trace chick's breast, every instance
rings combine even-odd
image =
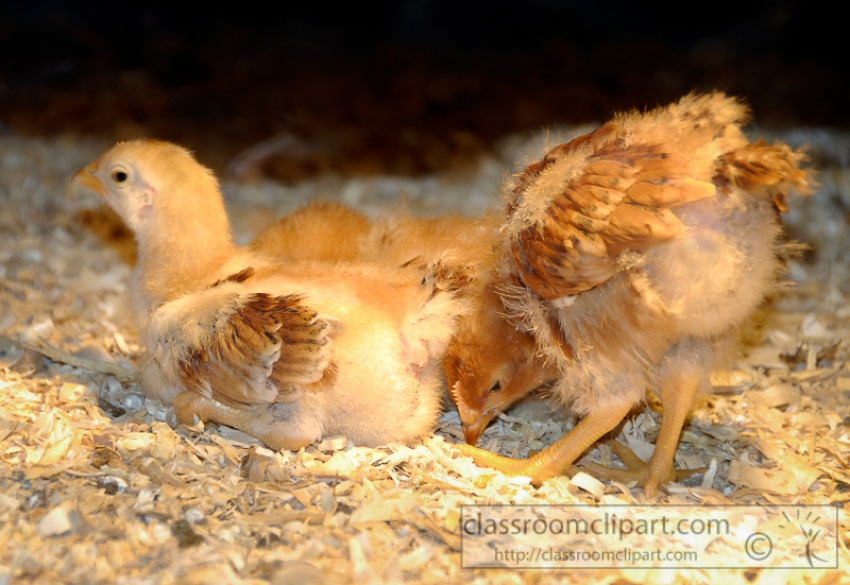
[[[774,286],[780,266],[776,253],[780,229],[776,219],[776,212],[768,201],[757,198],[745,198],[735,204],[725,195],[683,206],[674,212],[686,228],[681,237],[647,251],[643,271],[646,277],[642,293],[649,304],[657,297],[658,307],[675,321],[675,334],[702,337],[715,336],[740,323],[751,313]],[[638,286],[639,276],[634,281]]]
[[[337,315],[343,325],[342,331],[334,338],[333,355],[338,371],[334,386],[346,391],[323,393],[327,418],[327,432],[356,438],[359,444],[370,446],[389,443],[409,443],[431,431],[439,413],[442,389],[439,373],[439,358],[453,333],[457,316],[464,308],[453,295],[442,293],[435,294],[413,277],[414,272],[400,269],[390,270],[383,266],[361,265],[335,266],[334,273],[311,284],[310,297],[319,313]]]

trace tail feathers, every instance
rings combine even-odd
[[[718,185],[734,186],[752,193],[763,193],[770,197],[778,212],[785,212],[788,208],[785,197],[790,191],[801,195],[808,195],[814,192],[817,184],[814,179],[814,169],[803,167],[809,160],[802,150],[793,150],[787,145],[780,143],[768,145],[762,138],[754,142],[728,153],[722,157],[715,180]]]

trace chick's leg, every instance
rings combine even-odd
[[[302,421],[292,421],[289,404],[277,404],[238,408],[224,404],[191,390],[182,393],[174,399],[173,405],[178,423],[189,426],[195,424],[195,417],[204,422],[210,421],[238,429],[258,439],[270,448],[277,450],[283,449],[297,450],[310,444],[321,437],[321,430],[306,428]]]
[[[629,467],[628,471],[608,468],[597,464],[588,465],[584,469],[599,478],[625,482],[636,481],[643,486],[648,499],[654,497],[660,484],[688,477],[699,470],[674,471],[673,462],[681,431],[688,413],[698,391],[707,384],[711,357],[710,347],[694,340],[675,345],[667,355],[661,369],[662,379],[660,389],[660,395],[663,411],[661,426],[653,454],[648,463],[643,463],[630,449],[616,442],[612,443],[613,452]]]
[[[698,391],[707,378],[707,372],[699,369],[695,370],[687,365],[677,364],[661,383],[661,399],[663,410],[663,417],[654,452],[648,464],[646,481],[644,485],[646,497],[653,498],[660,483],[676,480],[673,463],[681,432],[686,418]]]
[[[628,413],[632,405],[630,401],[619,401],[591,411],[566,435],[550,446],[529,459],[518,460],[496,455],[488,451],[464,444],[458,446],[462,453],[472,457],[478,465],[495,468],[510,476],[530,476],[535,484],[539,484],[546,480],[568,472],[573,464],[583,452],[601,437],[613,429]]]

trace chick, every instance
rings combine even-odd
[[[332,203],[312,203],[271,224],[253,240],[251,248],[279,258],[292,259],[316,259],[345,262],[350,261],[385,263],[391,269],[400,265],[419,266],[424,270],[439,264],[453,286],[470,304],[470,312],[459,318],[456,332],[442,360],[449,395],[458,410],[466,441],[474,446],[494,416],[534,390],[555,379],[557,370],[543,358],[532,335],[508,320],[496,289],[497,281],[494,247],[499,233],[499,219],[493,216],[472,219],[454,215],[431,218],[418,218],[402,213],[384,215],[371,222],[363,215],[343,205]],[[329,243],[314,245],[316,237]]]
[[[514,475],[530,476],[536,484],[567,471],[586,449],[621,422],[650,386],[658,391],[664,414],[654,453],[646,466],[634,463],[636,458],[625,456],[632,469],[623,473],[596,466],[594,472],[625,481],[636,479],[650,497],[673,476],[673,459],[684,421],[697,393],[710,390],[709,376],[718,348],[775,287],[782,250],[778,212],[786,210],[785,196],[790,190],[807,195],[812,189],[810,172],[800,168],[804,156],[782,144],[750,143],[739,128],[748,116],[745,106],[720,93],[688,96],[665,108],[619,115],[598,130],[556,147],[517,176],[508,196],[508,213],[499,252],[506,307],[517,323],[533,332],[547,359],[559,366],[555,391],[584,418],[563,438],[528,460],[513,460],[467,446],[460,447],[476,461]]]
[[[417,218],[405,213],[386,214],[372,220],[352,208],[333,202],[313,202],[275,221],[259,233],[249,245],[250,248],[281,259],[294,260],[322,260],[340,262],[373,262],[393,266],[408,264],[430,265],[460,247],[471,253],[476,248],[493,247],[496,225],[485,225],[482,220],[466,218],[458,215],[448,215],[435,218]]]
[[[472,311],[459,320],[457,330],[448,347],[442,363],[449,393],[458,410],[466,442],[470,445],[475,445],[493,418],[533,391],[548,385],[557,379],[557,368],[545,359],[532,334],[508,320],[501,298],[496,289],[495,274],[485,273],[478,276],[483,280],[469,293],[474,300]]]
[[[312,260],[349,262],[363,259],[363,248],[371,232],[372,224],[366,216],[349,207],[334,202],[313,202],[279,219],[268,226],[257,235],[249,245],[250,249],[271,255],[278,259],[297,260]]]
[[[183,148],[164,142],[147,140],[120,143],[75,175],[74,180],[99,192],[134,232],[139,252],[132,285],[134,310],[141,343],[147,353],[141,366],[140,381],[147,394],[173,405],[179,422],[190,423],[197,418],[239,428],[273,448],[298,449],[328,435],[344,434],[357,444],[372,446],[394,442],[409,443],[432,431],[439,413],[441,392],[440,359],[466,306],[454,293],[438,290],[439,280],[427,286],[407,269],[365,263],[346,265],[319,261],[279,262],[255,251],[234,246],[217,179]]]

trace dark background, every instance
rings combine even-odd
[[[298,146],[282,154],[262,171],[284,182],[327,171],[354,174],[385,172],[417,175],[461,165],[507,134],[563,123],[602,122],[617,110],[660,105],[692,90],[720,89],[747,98],[760,125],[778,128],[806,125],[847,128],[850,123],[845,24],[811,2],[685,3],[673,10],[627,2],[418,0],[409,2],[281,3],[273,13],[250,3],[231,3],[227,9],[190,9],[175,2],[145,3],[46,0],[3,4],[0,15],[0,132],[29,135],[88,134],[110,140],[147,136],[174,140],[190,147],[219,170],[238,152],[284,131],[295,138]]]

